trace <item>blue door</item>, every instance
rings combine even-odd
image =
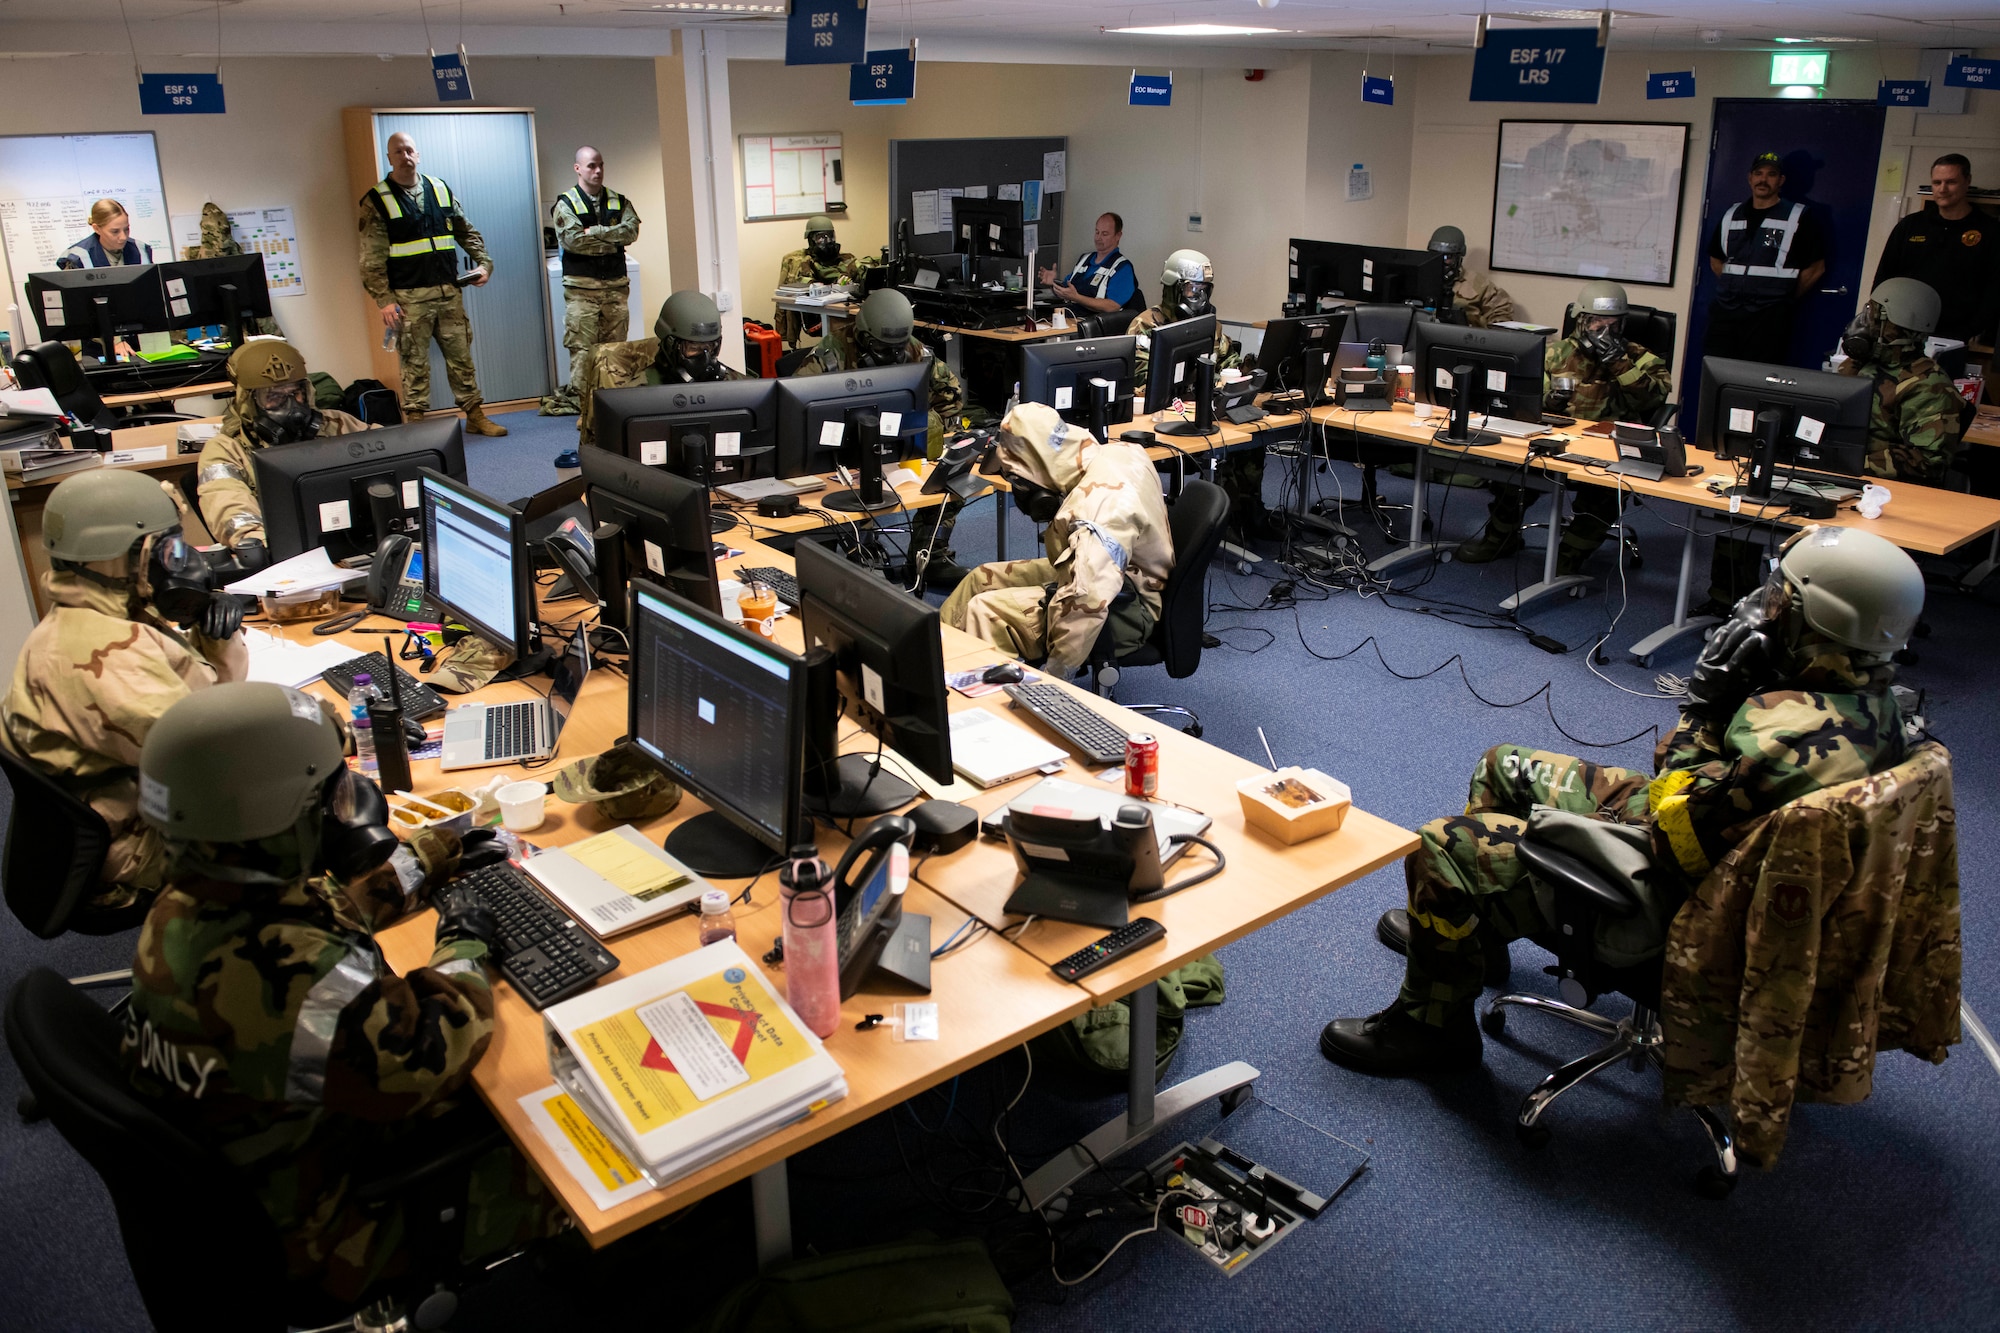
[[[1681,377],[1682,430],[1692,436],[1700,381],[1700,356],[1715,279],[1708,261],[1709,238],[1729,205],[1747,199],[1749,166],[1757,154],[1771,150],[1784,158],[1784,199],[1804,201],[1828,240],[1827,270],[1816,287],[1801,298],[1787,363],[1816,369],[1837,346],[1840,334],[1865,292],[1865,274],[1872,272],[1872,257],[1865,253],[1886,109],[1872,102],[1759,99],[1715,99],[1701,228],[1695,253],[1697,281],[1691,305]]]

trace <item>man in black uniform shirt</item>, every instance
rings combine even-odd
[[[1932,200],[1926,207],[1899,220],[1886,243],[1875,274],[1874,287],[1893,277],[1913,277],[1936,291],[1943,300],[1936,335],[1967,341],[1992,339],[2000,319],[2000,222],[1969,203],[1970,167],[1967,157],[1953,152],[1935,160],[1931,174]]]
[[[1766,151],[1755,158],[1749,173],[1750,197],[1727,208],[1709,238],[1708,257],[1717,278],[1702,355],[1776,364],[1788,363],[1797,299],[1817,282],[1825,271],[1825,243],[1804,202],[1781,198],[1785,177],[1778,154]]]

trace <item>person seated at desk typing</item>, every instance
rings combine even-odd
[[[1664,923],[1761,816],[1812,792],[1886,770],[1905,759],[1906,738],[1894,694],[1892,654],[1906,643],[1924,605],[1924,580],[1910,557],[1882,538],[1856,529],[1813,526],[1794,536],[1769,583],[1744,599],[1709,641],[1695,667],[1678,725],[1655,750],[1655,776],[1519,746],[1501,745],[1487,751],[1473,775],[1464,814],[1431,821],[1419,831],[1419,848],[1404,860],[1409,899],[1404,922],[1386,916],[1377,934],[1406,944],[1406,975],[1395,1001],[1371,1017],[1335,1019],[1321,1033],[1321,1052],[1334,1062],[1376,1074],[1409,1075],[1475,1065],[1483,1052],[1473,1008],[1483,988],[1485,951],[1549,928],[1515,851],[1536,805],[1648,830],[1652,846],[1651,911]]]
[[[1625,291],[1619,284],[1601,280],[1584,284],[1572,308],[1576,318],[1572,336],[1550,344],[1545,355],[1545,394],[1551,410],[1564,411],[1580,420],[1649,422],[1669,398],[1672,378],[1665,361],[1644,347],[1623,337],[1623,323],[1629,307]],[[1575,574],[1603,542],[1618,514],[1619,498],[1615,488],[1580,483],[1575,486],[1572,513],[1562,532],[1557,567],[1558,575]],[[1510,555],[1522,549],[1521,527],[1533,494],[1527,488],[1509,483],[1492,483],[1488,519],[1480,533],[1458,546],[1454,558],[1466,563],[1484,563]]]
[[[696,289],[674,292],[661,306],[653,338],[596,345],[582,350],[574,380],[578,387],[578,447],[594,444],[594,391],[633,386],[742,380],[747,375],[720,360],[722,333],[721,314],[713,299]],[[557,468],[573,468],[581,464],[574,448],[556,457]]]
[[[835,232],[835,223],[829,215],[810,216],[804,228],[805,248],[786,254],[781,261],[778,277],[778,286],[846,286],[856,290],[863,283],[867,271],[880,262],[872,258],[859,258],[843,250]],[[774,325],[786,347],[795,346],[805,334],[820,335],[824,321],[783,309],[775,311]]]
[[[1001,464],[1017,497],[1028,491],[1031,508],[1048,503],[1047,558],[990,562],[971,571],[941,606],[941,618],[1065,679],[1082,667],[1108,618],[1113,623],[1116,652],[1129,653],[1145,641],[1159,615],[1161,594],[1174,562],[1169,522],[1153,464],[1142,446],[1121,441],[1098,443],[1085,428],[1065,423],[1049,405],[1023,403],[1001,422],[996,443]],[[1121,607],[1112,604],[1128,585],[1135,595]]]
[[[1123,227],[1122,217],[1115,213],[1105,213],[1096,220],[1093,237],[1094,249],[1080,257],[1064,281],[1058,284],[1054,267],[1040,269],[1039,282],[1052,285],[1055,299],[1088,314],[1106,314],[1125,309],[1137,310],[1144,307],[1139,300],[1136,272],[1130,260],[1120,252]]]
[[[499,923],[471,890],[445,888],[455,874],[506,859],[494,830],[417,832],[404,845],[387,827],[388,807],[374,781],[346,767],[336,707],[285,686],[254,682],[218,686],[176,705],[151,731],[141,757],[145,816],[169,847],[171,877],[141,928],[121,1051],[136,1091],[243,1171],[279,1231],[290,1276],[355,1305],[408,1262],[411,1229],[436,1223],[411,1214],[402,1199],[369,1204],[347,1197],[356,1171],[434,1143],[438,1152],[490,1131],[492,1118],[463,1088],[493,1035],[495,998],[487,966]],[[511,1145],[502,1145],[464,1167],[465,1260],[495,1257],[568,1226],[555,1196]],[[439,910],[431,961],[405,976],[391,971],[374,937],[381,929],[434,903]]]

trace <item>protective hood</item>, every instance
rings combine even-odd
[[[1055,409],[1044,404],[1024,403],[1017,405],[1001,422],[996,442],[1004,470],[1046,490],[1066,495],[1080,482],[1096,442],[1087,429],[1064,422]]]

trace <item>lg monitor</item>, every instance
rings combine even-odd
[[[243,345],[246,319],[272,316],[263,255],[253,252],[223,257],[158,264],[167,311],[175,329],[220,325],[226,328],[232,346]]]
[[[1448,289],[1445,281],[1444,256],[1426,251],[1370,247],[1362,253],[1358,292],[1351,293],[1357,300],[1385,304],[1402,304],[1434,310],[1445,304]]]
[[[486,640],[508,652],[515,660],[509,676],[530,674],[544,659],[533,625],[533,562],[527,551],[524,525],[520,512],[432,469],[423,469],[419,478],[425,594]]]
[[[1293,238],[1288,243],[1288,287],[1291,297],[1287,304],[1314,314],[1333,305],[1361,299],[1359,284],[1363,247],[1358,245]]]
[[[707,490],[702,485],[673,473],[642,465],[603,449],[588,448],[581,451],[582,474],[588,490],[596,563],[596,582],[603,609],[599,625],[613,629],[626,629],[626,583],[635,578],[651,578],[692,604],[720,616],[720,589],[715,567]]]
[[[812,807],[838,817],[884,813],[915,799],[916,788],[882,768],[874,755],[856,754],[837,758],[837,720],[842,716],[868,730],[940,784],[954,779],[938,610],[818,544],[802,541],[795,550],[802,628],[813,673],[807,739],[806,792]]]
[[[597,391],[595,399],[595,444],[646,466],[659,467],[705,485],[726,484],[775,475],[777,460],[777,380],[757,378],[733,381],[635,386]]]
[[[953,251],[976,257],[1006,257],[1018,259],[1024,257],[1023,208],[1021,201],[990,198],[970,198],[961,196],[951,200],[953,219]]]
[[[1213,432],[1213,393],[1216,368],[1213,362],[1217,329],[1216,315],[1207,314],[1153,328],[1150,335],[1149,372],[1143,409],[1149,414],[1171,411],[1176,400],[1195,403],[1194,420],[1177,420],[1153,425],[1157,435],[1206,435]]]
[[[787,478],[826,472],[837,462],[860,470],[864,491],[872,480],[876,498],[859,503],[841,493],[828,494],[821,503],[827,508],[880,508],[894,501],[881,499],[881,463],[922,453],[927,437],[931,352],[913,362],[783,379],[778,384],[778,476]]]
[[[1802,480],[1861,476],[1867,456],[1872,382],[1860,377],[1712,357],[1704,359],[1695,444],[1722,457],[1749,460],[1749,481],[1739,492],[1758,499],[1768,498],[1775,469],[1784,468]]]
[[[632,588],[627,732],[634,743],[711,809],[681,823],[665,838],[664,849],[699,875],[727,878],[755,877],[810,833],[802,808],[801,782],[806,675],[801,657],[641,579]]]
[[[374,552],[383,538],[420,532],[418,478],[428,468],[462,483],[466,478],[463,421],[445,416],[388,428],[258,449],[251,458],[265,529],[265,541],[273,560],[286,559],[318,546],[336,560]]]
[[[107,362],[113,359],[114,342],[119,334],[161,331],[170,327],[157,265],[142,264],[96,268],[66,269],[30,274],[26,283],[28,301],[45,340],[95,339],[101,348],[100,355]]]
[[[1267,321],[1257,358],[1258,367],[1267,372],[1266,386],[1272,393],[1304,392],[1310,404],[1324,396],[1330,366],[1350,321],[1350,310],[1343,308],[1329,312]]]
[[[1449,444],[1494,443],[1499,437],[1470,430],[1469,416],[1477,412],[1537,424],[1540,420],[1545,358],[1545,334],[1506,329],[1476,329],[1419,319],[1411,327],[1407,358],[1414,369],[1416,386],[1426,401],[1452,409],[1448,430],[1438,439]]]
[[[1069,423],[1091,428],[1102,436],[1103,427],[1132,420],[1137,338],[1130,335],[1026,344],[1021,348],[1022,366],[1020,401],[1050,405]]]

